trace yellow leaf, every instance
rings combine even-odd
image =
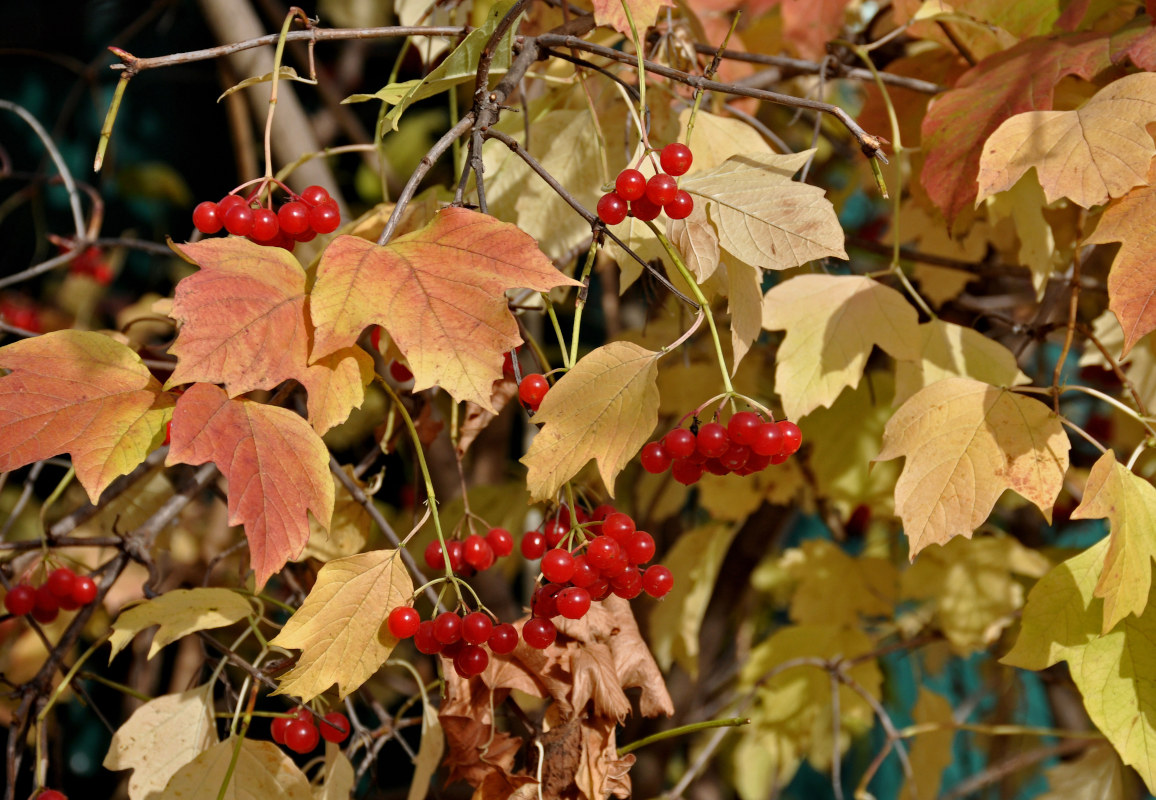
[[[896,509],[904,524],[912,558],[931,543],[944,544],[957,535],[967,537],[985,521],[1004,490],[1011,489],[1037,506],[1050,522],[1051,508],[1060,491],[1068,465],[1069,442],[1057,417],[1041,402],[967,378],[947,378],[925,388],[906,401],[887,424],[878,462],[903,456],[907,457],[895,491]]]
[[[763,327],[772,330],[786,330],[786,336],[778,352],[775,383],[788,418],[797,419],[820,407],[829,407],[846,387],[857,387],[872,347],[877,345],[899,361],[918,359],[918,316],[913,306],[898,292],[867,277],[816,275],[798,275],[767,291],[763,306]]]
[[[326,562],[360,553],[367,543],[371,527],[371,519],[367,510],[355,500],[349,491],[334,477],[335,504],[333,514],[328,531],[313,518],[309,520],[310,536],[304,550],[296,560],[300,561],[310,557]],[[341,468],[356,482],[351,464]]]
[[[710,171],[734,155],[765,155],[774,153],[763,136],[747,123],[732,117],[716,115],[700,109],[695,118],[695,125],[688,144],[694,155],[693,161],[687,175]],[[689,108],[679,113],[680,139],[686,141],[686,131],[691,112]]]
[[[361,407],[365,397],[365,388],[373,378],[373,361],[371,356],[358,346],[350,346],[329,354],[307,367],[300,379],[307,392],[307,416],[314,429],[321,436],[332,428],[346,421],[353,409]]]
[[[230,87],[223,92],[218,99],[218,103],[228,96],[250,86],[271,82],[273,77],[273,71],[260,76],[249,77]],[[316,86],[316,80],[299,76],[293,68],[288,66],[281,66],[279,70],[279,79],[284,80],[290,80]]]
[[[980,163],[978,200],[1010,188],[1028,169],[1035,168],[1048,203],[1065,196],[1084,209],[1105,203],[1110,199],[1123,196],[1134,186],[1146,184],[1149,165],[1156,151],[1146,125],[1156,120],[1156,75],[1142,72],[1126,76],[1107,85],[1079,109],[1068,111],[1029,111],[1006,119],[984,144]]]
[[[172,590],[124,610],[112,625],[113,631],[110,641],[112,648],[109,661],[140,632],[155,625],[160,626],[155,635],[148,655],[149,659],[171,642],[197,631],[229,626],[253,614],[254,608],[248,599],[233,590],[221,588],[197,588]]]
[[[709,218],[716,228],[721,246],[741,261],[761,267],[779,270],[802,265],[809,261],[832,256],[846,259],[843,243],[844,234],[833,208],[822,189],[792,180],[792,176],[806,162],[811,150],[791,155],[747,154],[733,156],[716,168],[684,177],[679,187],[691,194],[697,205],[703,205]]]
[[[937,319],[919,326],[919,356],[914,361],[901,361],[896,366],[896,402],[901,403],[920,390],[938,381],[951,377],[966,377],[998,386],[1010,386],[1029,383],[1030,379],[1019,370],[1014,354],[1001,344],[972,329]]]
[[[647,441],[657,422],[659,398],[656,384],[658,353],[627,342],[613,342],[588,353],[550,389],[534,419],[545,424],[521,460],[529,470],[527,481],[532,501],[549,499],[592,458],[596,460],[600,476],[612,498],[616,476]]]
[[[989,198],[987,202],[988,219],[994,229],[1004,234],[1002,225],[1006,224],[1009,229],[1006,233],[1014,233],[1019,249],[1009,254],[1010,258],[1031,271],[1032,281],[1038,300],[1042,299],[1049,280],[1056,270],[1067,266],[1056,252],[1055,234],[1044,214],[1045,199],[1043,191],[1036,181],[1028,177],[1023,177],[1007,190]]]
[[[1150,408],[1156,402],[1156,340],[1145,338],[1125,355],[1121,355],[1124,343],[1125,335],[1114,313],[1109,310],[1101,314],[1093,323],[1093,333],[1120,367],[1128,379],[1132,383],[1144,404]],[[1098,366],[1104,369],[1111,368],[1099,349],[1089,339],[1079,361],[1079,366]]]
[[[163,793],[164,800],[208,800],[213,797],[222,800],[264,800],[271,797],[280,800],[313,800],[309,781],[288,755],[272,742],[243,739],[233,736],[202,753],[179,770],[170,780]],[[228,779],[223,795],[219,792]]]
[[[893,565],[884,559],[863,556],[856,558],[847,554],[836,544],[823,540],[812,540],[803,543],[801,547],[787,550],[782,557],[780,565],[796,585],[790,604],[790,618],[798,624],[829,624],[855,627],[860,624],[860,617],[889,617],[893,612],[898,593],[898,573]]]
[[[1104,599],[1103,633],[1107,633],[1122,619],[1130,614],[1141,615],[1146,608],[1151,586],[1152,561],[1156,556],[1156,488],[1115,460],[1114,453],[1110,450],[1097,460],[1088,478],[1081,503],[1072,513],[1072,519],[1108,518],[1112,531],[1103,569],[1095,589],[1095,596]]]
[[[1037,800],[1123,800],[1137,795],[1125,777],[1120,759],[1110,746],[1093,745],[1072,761],[1061,763],[1046,770],[1050,791],[1038,796]]]
[[[134,770],[127,787],[130,800],[161,800],[166,784],[180,768],[217,743],[216,725],[210,700],[211,693],[203,686],[181,693],[164,695],[149,701],[135,711],[113,736],[103,763],[104,768],[115,771],[129,769]]]
[[[699,634],[704,616],[715,586],[723,559],[739,526],[712,522],[682,534],[674,546],[662,560],[674,575],[674,586],[661,603],[655,606],[650,618],[650,643],[655,659],[665,671],[675,660],[693,677],[698,675]]]
[[[955,731],[950,728],[954,723],[952,704],[943,696],[920,686],[917,701],[912,712],[913,722],[917,724],[939,723],[946,726],[945,730],[920,734],[911,741],[909,757],[915,778],[914,782],[906,781],[900,796],[903,800],[935,800],[938,796],[944,769],[954,762],[952,747]]]
[[[414,773],[406,800],[424,800],[428,793],[431,779],[440,766],[445,749],[445,739],[437,707],[427,701],[423,698],[422,733],[417,756],[414,762]]]
[[[740,728],[739,739],[731,758],[734,785],[742,800],[772,800],[774,787],[788,785],[800,764],[799,745],[795,737],[776,728],[759,725],[756,717],[754,724]]]
[[[731,316],[732,376],[737,372],[740,363],[762,331],[762,270],[731,257],[725,266],[727,281],[725,293],[728,299],[728,309]]]
[[[337,744],[328,741],[325,746],[325,764],[322,772],[323,780],[322,785],[313,787],[313,800],[349,800],[355,787],[356,779],[353,766]]]
[[[702,205],[696,205],[689,216],[683,220],[667,220],[667,237],[680,253],[686,266],[701,284],[710,278],[719,267],[721,254],[718,236]]]
[[[340,697],[348,695],[375,673],[387,659],[397,643],[384,625],[392,608],[408,603],[413,592],[413,584],[396,550],[380,550],[331,561],[321,568],[313,588],[301,606],[270,644],[303,651],[295,667],[282,677],[277,693],[295,695],[308,702],[336,683]]]

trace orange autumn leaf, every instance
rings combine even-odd
[[[523,342],[503,292],[522,287],[540,291],[578,283],[559,272],[540,250],[532,238],[512,225],[468,209],[448,208],[440,211],[430,225],[382,246],[351,236],[336,237],[323,254],[309,307],[316,330],[312,356],[315,361],[353,343],[370,323],[383,326],[406,358],[414,375],[414,392],[438,384],[458,401],[471,401],[492,412],[491,385],[502,377],[503,354]]]
[[[630,22],[624,9],[624,0],[593,0],[594,21],[599,25],[608,25],[628,37],[632,36]],[[660,8],[675,6],[673,0],[625,0],[625,4],[629,7],[631,17],[640,36],[645,36],[646,29],[655,24]]]
[[[299,556],[309,539],[310,530],[306,511],[311,512],[320,525],[328,531],[335,500],[334,484],[328,470],[329,454],[323,442],[304,419],[289,410],[241,399],[231,399],[217,386],[198,382],[180,397],[173,414],[172,443],[166,464],[201,464],[213,461],[229,481],[228,498],[229,525],[243,524],[249,544],[250,560],[260,587],[290,559]]]
[[[172,409],[173,401],[133,350],[106,335],[65,329],[0,347],[0,368],[11,371],[0,383],[0,473],[63,453],[71,454],[78,480],[94,503],[112,480],[133,470],[160,442]]]

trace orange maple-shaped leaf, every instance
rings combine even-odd
[[[112,480],[133,470],[160,442],[174,403],[135,352],[110,337],[94,332],[61,330],[0,347],[0,368],[11,371],[0,380],[0,473],[63,453],[71,454],[77,478],[94,503]]]
[[[217,386],[198,382],[179,398],[173,416],[171,449],[166,464],[201,464],[213,461],[229,481],[228,494],[229,525],[244,524],[258,587],[304,549],[310,535],[307,511],[328,531],[335,500],[334,484],[328,470],[329,454],[323,442],[305,420],[289,410],[241,399],[231,399]]]
[[[352,236],[337,237],[323,253],[309,308],[316,328],[312,357],[315,361],[355,342],[362,330],[373,322],[384,327],[408,361],[418,391],[437,384],[459,401],[471,401],[491,412],[492,383],[502,377],[503,353],[523,342],[504,295],[506,289],[525,288],[541,291],[578,283],[560,273],[528,234],[486,215],[458,207],[441,210],[430,225],[383,246]]]
[[[593,8],[596,24],[601,25],[608,25],[628,37],[632,35],[630,23],[624,8],[624,0],[593,0]],[[675,6],[673,0],[625,0],[625,5],[629,7],[631,16],[640,36],[644,36],[647,28],[655,24],[660,7]]]

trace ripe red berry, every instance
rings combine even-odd
[[[672,459],[662,443],[657,441],[646,444],[642,449],[640,456],[640,462],[644,470],[651,474],[661,474],[669,468]]]
[[[568,587],[559,593],[556,600],[557,608],[560,615],[568,619],[576,620],[581,618],[588,612],[591,602],[590,594],[586,589],[577,587]]]
[[[638,568],[632,566],[610,582],[610,588],[613,593],[618,596],[628,600],[633,599],[639,595],[642,591],[642,575]]]
[[[664,210],[668,217],[674,220],[679,220],[687,218],[693,211],[694,205],[694,201],[690,194],[685,191],[680,189],[676,193],[673,199],[663,206]]]
[[[309,753],[316,747],[320,740],[320,734],[317,727],[311,722],[300,720],[296,720],[289,725],[285,732],[285,745],[295,752],[301,754]]]
[[[651,559],[654,555],[656,547],[652,536],[647,531],[635,531],[625,543],[625,553],[630,563],[636,565],[645,563]]]
[[[648,196],[644,195],[630,204],[630,215],[642,221],[648,221],[656,219],[662,211],[661,205],[657,204],[650,200]]]
[[[574,574],[574,558],[569,552],[559,549],[555,549],[547,552],[542,558],[541,569],[543,576],[549,581],[555,583],[567,583]]]
[[[502,528],[494,528],[489,531],[485,537],[496,557],[504,557],[510,555],[513,549],[513,538],[509,531]]]
[[[309,230],[309,207],[299,201],[291,201],[283,205],[277,213],[278,221],[280,229],[289,235],[295,237]]]
[[[39,794],[37,795],[36,800],[67,800],[67,797],[60,791],[48,789],[50,790],[44,790]]]
[[[635,524],[633,519],[627,514],[620,512],[616,512],[609,515],[603,522],[601,533],[621,543],[635,531]]]
[[[726,429],[720,424],[716,422],[708,422],[699,429],[697,436],[696,448],[698,452],[707,458],[717,458],[726,452],[730,443]]]
[[[421,622],[417,631],[414,636],[414,643],[417,650],[422,653],[428,655],[434,654],[440,652],[444,645],[437,639],[434,632],[436,623],[432,620],[426,620]]]
[[[658,206],[663,206],[673,201],[678,190],[677,183],[670,175],[660,173],[653,176],[647,181],[646,190],[646,196],[648,200]]]
[[[59,600],[50,590],[46,583],[35,590],[35,602],[31,614],[32,618],[42,624],[50,623],[57,618],[59,611]]]
[[[508,351],[504,353],[503,364],[503,376],[505,379],[512,380],[516,378],[512,356]]]
[[[599,200],[596,207],[597,215],[606,225],[616,225],[620,223],[627,217],[628,209],[627,201],[614,191],[602,196]]]
[[[534,617],[551,618],[557,615],[556,597],[563,587],[559,584],[553,583],[548,583],[537,588],[531,598],[531,612]]]
[[[635,169],[625,169],[616,177],[615,188],[616,192],[623,200],[632,201],[644,196],[646,188],[646,179],[642,173]]]
[[[555,626],[549,619],[539,618],[532,618],[525,623],[522,630],[522,638],[530,647],[541,650],[548,648],[556,640],[557,630]]]
[[[461,573],[465,567],[464,554],[464,548],[462,542],[458,540],[452,540],[446,543],[447,560],[453,573]]]
[[[223,221],[226,214],[233,208],[249,208],[247,201],[239,195],[228,194],[217,203],[218,211],[218,215]]]
[[[261,208],[254,211],[252,229],[250,235],[253,240],[260,243],[272,242],[280,234],[280,229],[277,213],[267,208]]]
[[[457,641],[461,638],[461,617],[456,613],[452,611],[447,611],[438,615],[435,619],[434,634],[438,641],[444,644],[451,644]]]
[[[606,535],[595,537],[588,545],[586,554],[587,562],[604,574],[608,568],[612,568],[613,564],[622,551],[618,542]]]
[[[727,469],[733,472],[743,468],[752,452],[749,447],[733,442],[732,442],[725,453],[717,460]]]
[[[680,459],[689,457],[695,452],[697,441],[695,435],[688,430],[681,428],[675,428],[666,434],[662,441],[665,449],[672,459]]]
[[[771,456],[763,455],[753,451],[739,474],[751,474],[762,471],[771,463]]]
[[[47,586],[49,591],[59,600],[71,600],[72,592],[75,583],[76,577],[75,573],[68,567],[60,567],[52,572],[48,577],[45,585]]]
[[[487,644],[493,653],[501,655],[507,654],[511,652],[516,648],[518,641],[518,634],[517,630],[513,625],[506,623],[494,627]]]
[[[455,656],[453,661],[455,669],[459,675],[465,678],[480,675],[488,667],[489,657],[485,649],[477,645],[465,645]]]
[[[297,719],[294,717],[276,717],[271,724],[271,731],[274,742],[281,745],[285,745],[285,735],[289,726]]]
[[[446,565],[444,553],[440,542],[435,540],[428,544],[424,553],[424,558],[425,562],[429,568],[438,571],[444,570]]]
[[[778,427],[783,439],[783,445],[781,453],[788,456],[793,454],[798,451],[802,441],[802,436],[801,431],[795,423],[785,420],[778,422]]]
[[[469,644],[478,645],[485,643],[490,637],[494,627],[491,618],[483,612],[475,611],[468,614],[463,617],[461,635],[462,639]]]
[[[409,368],[404,364],[395,360],[391,360],[389,367],[390,374],[398,383],[404,383],[413,379],[413,374]]]
[[[656,564],[648,567],[642,577],[643,588],[646,593],[655,598],[660,598],[666,595],[673,586],[673,575],[666,566]]]
[[[36,590],[26,584],[19,584],[12,587],[6,595],[4,601],[6,611],[15,616],[23,616],[32,612],[36,602]]]
[[[194,226],[204,234],[214,234],[220,231],[223,225],[223,221],[219,212],[217,204],[211,201],[204,201],[195,207],[192,218]]]
[[[548,548],[553,548],[558,546],[570,530],[567,522],[563,522],[559,517],[548,522],[543,528],[543,532],[545,536]]]
[[[524,558],[528,560],[535,560],[542,557],[546,550],[547,543],[544,534],[540,531],[530,531],[526,532],[521,543],[521,552]]]
[[[524,376],[522,382],[519,386],[519,396],[521,400],[529,409],[536,411],[549,390],[549,385],[545,377],[537,373],[532,373]]]
[[[322,203],[309,211],[309,220],[311,228],[319,234],[327,234],[332,232],[340,226],[340,213],[335,203]]]
[[[700,479],[705,471],[703,465],[687,459],[677,459],[672,462],[671,473],[672,477],[680,484],[688,486],[692,485]]]
[[[739,444],[750,446],[754,440],[756,433],[762,422],[758,415],[750,411],[741,411],[732,415],[727,425],[727,430],[730,440]]]
[[[665,172],[673,176],[680,176],[687,172],[693,161],[693,157],[690,148],[686,145],[678,142],[665,145],[660,154],[660,164]]]
[[[481,536],[477,534],[472,534],[463,541],[463,557],[465,562],[480,572],[490,568],[495,562],[495,554],[489,543]]]
[[[170,420],[166,422],[165,437],[162,443],[162,446],[168,446],[171,442],[171,428],[172,422]]]
[[[351,731],[351,726],[349,720],[342,712],[331,712],[326,714],[320,725],[320,736],[329,742],[340,743],[347,739]]]
[[[401,639],[409,638],[415,635],[421,622],[420,614],[413,608],[409,606],[398,606],[391,611],[387,619],[387,623],[390,633],[394,638]]]
[[[238,205],[233,205],[224,216],[224,227],[231,234],[244,237],[251,233],[253,226],[253,212],[245,203]]]
[[[574,558],[574,572],[570,580],[573,585],[582,588],[587,588],[601,578],[601,574],[599,570],[589,563],[585,555],[580,555]]]
[[[783,444],[783,435],[777,423],[771,422],[761,423],[757,429],[749,445],[756,455],[771,457],[776,456],[782,452]]]
[[[330,201],[331,197],[325,188],[315,185],[310,185],[301,194],[301,200],[310,207],[317,207]]]

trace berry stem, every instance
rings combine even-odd
[[[597,236],[593,238],[579,279],[583,285],[578,289],[574,311],[573,328],[571,337],[570,364],[576,363],[578,355],[579,332],[584,308],[586,304],[590,277],[593,265],[595,263],[600,242]]]
[[[541,294],[547,313],[559,342],[559,348],[563,362],[563,368],[568,371],[572,367],[572,362],[570,357],[571,349],[568,347],[552,302],[547,292]]]
[[[296,7],[291,7],[284,21],[276,47],[271,80],[271,91],[264,135],[265,173],[265,178],[270,181],[274,177],[271,145],[272,125],[278,99],[278,91],[281,66],[286,38],[294,18],[300,15],[308,28],[309,22],[303,11]]]
[[[653,743],[675,737],[690,734],[709,729],[727,727],[741,727],[751,723],[751,719],[741,717],[712,720],[694,723],[659,732],[643,738],[619,748],[617,752],[620,758],[631,752]]]
[[[639,76],[639,116],[643,118],[647,117],[646,88],[646,71],[644,65],[643,50],[640,37],[630,9],[629,3],[625,0],[620,1],[631,30],[632,38],[636,52],[637,67]],[[642,127],[640,121],[641,138],[646,150],[650,149],[648,138],[648,132]]]
[[[735,14],[730,28],[716,52],[712,61],[704,73],[704,77],[708,80],[712,80],[719,67],[723,51],[727,49],[728,43],[738,24],[742,11],[738,10]],[[702,88],[696,88],[692,110],[688,120],[685,143],[689,145],[696,117],[701,104],[703,93]]]

